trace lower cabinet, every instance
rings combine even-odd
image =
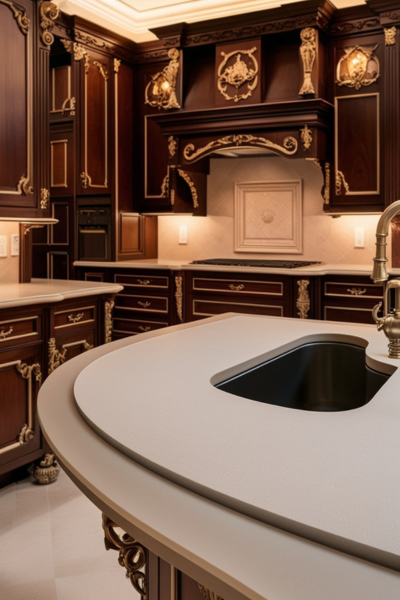
[[[372,315],[372,308],[382,300],[384,292],[384,284],[374,284],[369,277],[361,276],[326,276],[322,278],[322,319],[327,320],[368,324],[375,324]]]
[[[113,296],[100,295],[68,300],[50,305],[46,304],[0,310],[0,485],[4,485],[14,478],[15,470],[36,460],[51,451],[40,430],[37,413],[37,398],[40,386],[48,375],[64,362],[83,352],[87,351],[103,342],[111,340],[111,313]]]

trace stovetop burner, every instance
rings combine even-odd
[[[323,264],[322,262],[316,261],[307,261],[285,260],[275,260],[239,259],[220,259],[215,259],[196,260],[190,263],[191,264],[217,265],[222,266],[260,267],[277,268],[296,268],[319,264]]]

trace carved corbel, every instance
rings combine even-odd
[[[303,83],[298,95],[306,95],[315,94],[314,87],[312,81],[312,71],[316,56],[316,31],[312,28],[308,27],[301,31],[300,35],[302,42],[300,48],[300,52],[303,68]]]
[[[198,208],[199,207],[198,198],[198,194],[195,186],[193,182],[187,172],[186,172],[181,169],[177,169],[178,173],[184,180],[187,184],[189,186],[192,197],[193,202],[193,206],[194,208]]]
[[[48,46],[52,45],[54,41],[54,37],[51,31],[54,25],[53,21],[58,18],[60,10],[54,3],[49,1],[41,2],[40,9],[40,20],[41,34],[41,38],[44,44]]]

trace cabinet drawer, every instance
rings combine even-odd
[[[25,317],[0,320],[0,349],[18,345],[41,339],[41,314]]]
[[[136,288],[139,287],[157,289],[162,289],[164,290],[169,288],[169,279],[166,275],[165,277],[161,276],[137,275],[121,274],[117,274],[113,277],[115,282],[125,286],[124,287],[125,289],[129,286]]]
[[[126,308],[137,311],[152,312],[168,314],[169,307],[168,306],[169,302],[167,297],[163,297],[139,295],[128,295],[120,293],[116,297],[116,307]]]
[[[275,316],[279,317],[284,316],[284,308],[279,305],[274,305],[260,304],[227,302],[223,300],[219,301],[213,300],[206,300],[194,299],[192,302],[192,311],[193,317],[205,317],[222,314],[228,312],[235,312],[239,313]]]
[[[96,346],[96,342],[95,331],[90,329],[82,332],[73,329],[68,335],[56,335],[56,337],[50,338],[48,342],[48,374],[52,373],[56,368],[65,362],[91,349]]]
[[[169,325],[168,321],[157,321],[141,320],[137,319],[133,320],[125,318],[115,318],[113,324],[113,335],[119,338],[130,335],[135,335],[155,330],[166,327]]]
[[[345,297],[350,299],[367,298],[371,299],[382,298],[384,291],[384,289],[382,285],[351,283],[326,281],[324,287],[324,295],[327,297]]]
[[[193,277],[193,285],[192,290],[197,291],[217,292],[218,293],[223,292],[231,294],[253,294],[271,296],[283,296],[283,282],[260,281],[254,280],[230,279],[220,279],[197,277]]]
[[[372,308],[333,306],[325,305],[323,308],[323,319],[335,321],[356,323],[369,324],[375,324],[372,315]]]
[[[53,313],[54,330],[57,332],[70,329],[90,328],[95,326],[96,310],[96,306],[90,304],[59,311],[55,310]]]

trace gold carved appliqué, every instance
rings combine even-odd
[[[397,31],[395,26],[392,26],[394,27],[384,29],[385,39],[385,45],[388,46],[394,46],[396,42],[396,31]]]
[[[306,28],[301,31],[300,35],[302,42],[300,49],[300,54],[303,66],[303,83],[298,95],[307,95],[316,93],[312,82],[312,71],[316,56],[316,31],[312,28]]]
[[[243,100],[251,96],[253,91],[256,87],[258,82],[258,63],[253,53],[258,49],[254,47],[250,50],[236,50],[227,54],[224,52],[220,52],[224,58],[218,68],[218,90],[226,100],[232,100],[236,102]],[[241,94],[237,94],[230,96],[227,91],[229,85],[237,89],[247,83],[247,91]],[[248,64],[242,60],[242,55],[247,55],[254,65],[249,68]],[[232,57],[236,57],[236,61],[226,67],[228,62]]]

